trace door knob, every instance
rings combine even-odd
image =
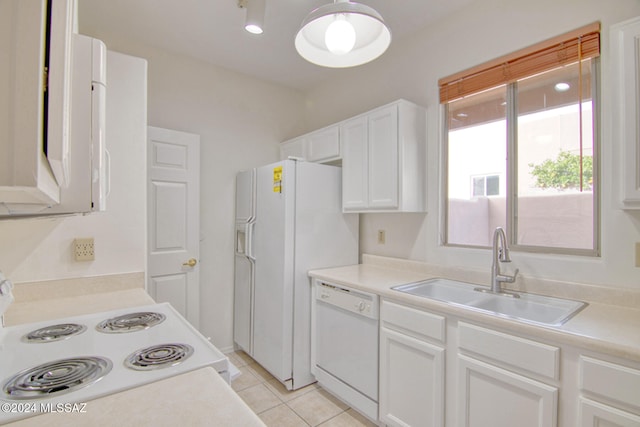
[[[193,267],[197,264],[197,260],[193,258],[191,258],[186,262],[181,265],[186,266]]]

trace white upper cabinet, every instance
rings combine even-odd
[[[292,158],[306,159],[306,142],[304,137],[299,137],[280,143],[280,159],[284,160]]]
[[[0,4],[0,85],[0,209],[15,208],[26,211],[43,209],[60,202],[60,186],[66,185],[68,171],[66,166],[69,134],[70,74],[72,20],[74,12],[72,0],[59,0],[48,2],[44,0],[3,0]]]
[[[368,117],[368,163],[369,167],[368,174],[368,198],[369,202],[368,207],[374,209],[398,209],[399,197],[398,191],[399,187],[398,160],[399,149],[398,144],[398,107],[394,105],[373,112]]]
[[[426,114],[423,108],[403,100],[400,100],[343,122],[341,128],[343,179],[343,211],[348,212],[426,212]]]
[[[622,163],[621,174],[622,185],[621,190],[622,208],[627,209],[640,209],[640,132],[638,126],[638,120],[640,100],[640,17],[611,26],[611,50],[613,97],[612,108],[612,136],[615,146],[622,147],[618,157]]]
[[[340,151],[339,128],[337,125],[333,125],[314,132],[306,136],[307,161],[322,163],[338,160],[340,157]]]
[[[298,157],[311,162],[326,163],[342,162],[343,212],[426,212],[426,112],[424,108],[403,100],[399,100],[371,111],[284,142],[280,146],[280,158]]]
[[[368,205],[368,118],[365,116],[360,116],[343,123],[340,128],[340,134],[343,145],[343,210],[356,211],[360,209],[366,209]]]
[[[332,125],[327,127],[281,143],[280,148],[280,157],[282,161],[291,157],[301,158],[311,162],[326,163],[335,161],[341,159],[341,151],[338,125]]]

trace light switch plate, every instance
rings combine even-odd
[[[95,260],[94,240],[91,236],[90,238],[78,238],[74,239],[74,256],[76,261],[91,261]]]

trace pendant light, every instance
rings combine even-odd
[[[322,6],[312,11],[304,20],[295,38],[296,49],[301,56],[308,61],[317,65],[336,68],[352,67],[372,61],[385,52],[391,42],[391,34],[382,17],[377,11],[368,6],[346,0],[336,0],[332,3]]]

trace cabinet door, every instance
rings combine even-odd
[[[320,163],[340,159],[340,148],[339,129],[338,125],[325,128],[307,135],[307,160],[311,162],[316,162]]]
[[[459,401],[458,413],[461,418],[459,425],[467,427],[553,427],[557,426],[557,408],[558,392],[556,388],[525,377],[461,355],[458,359],[459,379],[458,397]]]
[[[46,44],[47,34],[46,30],[47,14],[46,2],[35,0],[0,1],[0,202],[16,203],[53,204],[59,203],[59,187],[44,155],[45,116],[44,79]],[[50,83],[58,83],[57,78]],[[53,96],[51,102],[56,100]]]
[[[343,210],[347,211],[360,210],[367,207],[368,169],[368,148],[367,143],[368,137],[367,118],[363,116],[352,119],[345,122],[340,126],[340,136],[343,146],[343,164],[342,168],[343,174],[342,182],[343,192]]]
[[[397,208],[399,200],[398,161],[398,108],[396,104],[392,106],[375,111],[369,115],[368,129],[369,149],[369,169],[368,173],[369,183],[368,199],[370,209],[384,209]]]
[[[432,427],[444,425],[444,371],[445,367],[444,348],[432,345],[386,328],[381,328],[380,337],[380,381],[379,408],[380,420],[390,426],[419,426]]]
[[[629,413],[609,406],[585,399],[580,399],[580,421],[578,425],[581,427],[636,427],[640,425],[640,416]]]
[[[611,27],[611,55],[613,78],[613,116],[614,124],[612,128],[614,144],[623,148],[619,158],[622,163],[622,200],[624,208],[640,209],[640,138],[637,122],[639,112],[640,92],[640,17]]]
[[[280,159],[285,160],[290,157],[306,159],[306,146],[304,138],[300,137],[281,143],[280,148]]]

